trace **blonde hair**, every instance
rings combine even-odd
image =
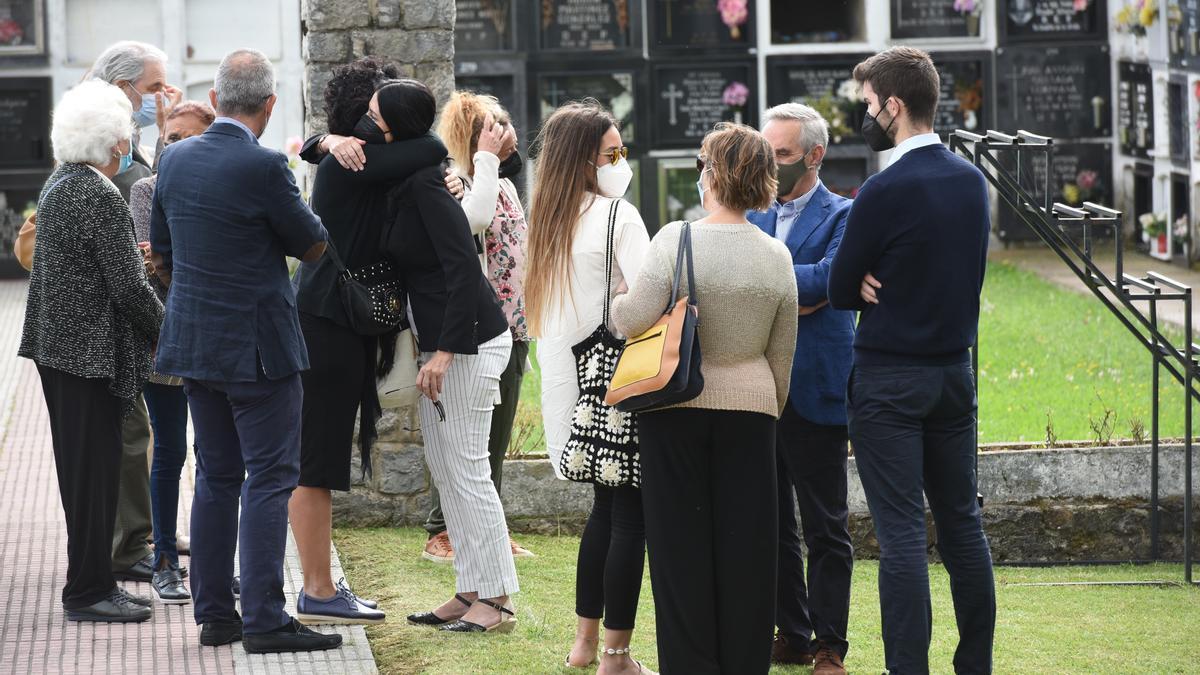
[[[543,318],[552,304],[561,307],[569,293],[573,244],[576,228],[589,192],[595,193],[598,189],[595,166],[604,135],[617,124],[616,119],[595,100],[588,99],[582,102],[568,103],[553,113],[542,126],[536,146],[535,175],[528,221],[528,265],[524,283],[526,316],[530,334],[536,337],[541,335]]]
[[[727,208],[735,211],[766,210],[775,198],[778,186],[777,168],[772,147],[759,132],[745,125],[722,122],[706,135],[702,143],[701,154],[705,161],[705,169],[710,172],[710,185],[716,201]]]
[[[437,134],[446,146],[454,169],[464,175],[473,175],[473,159],[487,114],[491,113],[496,123],[507,126],[511,123],[509,115],[495,97],[466,91],[455,91],[443,107],[437,128]]]

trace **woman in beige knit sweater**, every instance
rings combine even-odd
[[[776,168],[771,147],[759,133],[745,126],[722,124],[705,138],[699,159],[701,202],[710,215],[691,224],[705,388],[695,400],[639,415],[646,536],[657,617],[659,664],[663,673],[765,673],[769,671],[774,617],[777,532],[775,457],[775,422],[786,402],[797,326],[797,289],[790,256],[784,245],[745,220],[745,211],[765,209],[777,192]],[[672,223],[658,233],[629,292],[613,301],[613,319],[623,335],[639,335],[660,317],[669,301],[681,223]]]

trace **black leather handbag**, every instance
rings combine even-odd
[[[360,335],[369,336],[381,335],[394,329],[402,323],[405,317],[405,307],[403,291],[396,268],[386,259],[352,271],[347,269],[332,242],[328,242],[327,249],[338,271],[337,281],[340,298],[351,329]]]

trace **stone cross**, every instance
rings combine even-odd
[[[662,98],[669,100],[669,125],[676,126],[678,122],[677,117],[677,100],[683,98],[685,95],[683,91],[677,89],[674,83],[668,85],[667,90],[661,93]]]

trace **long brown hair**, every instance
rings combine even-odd
[[[473,175],[473,159],[487,114],[491,113],[496,123],[506,126],[511,123],[509,116],[495,97],[466,91],[455,91],[442,109],[437,133],[447,147],[454,169],[465,175]]]
[[[530,332],[535,337],[541,335],[543,318],[551,306],[561,306],[569,293],[573,244],[578,222],[589,192],[598,192],[595,165],[604,135],[617,124],[616,119],[594,99],[565,104],[552,114],[542,126],[536,145],[535,176],[528,222],[528,265],[524,284],[526,315]]]

